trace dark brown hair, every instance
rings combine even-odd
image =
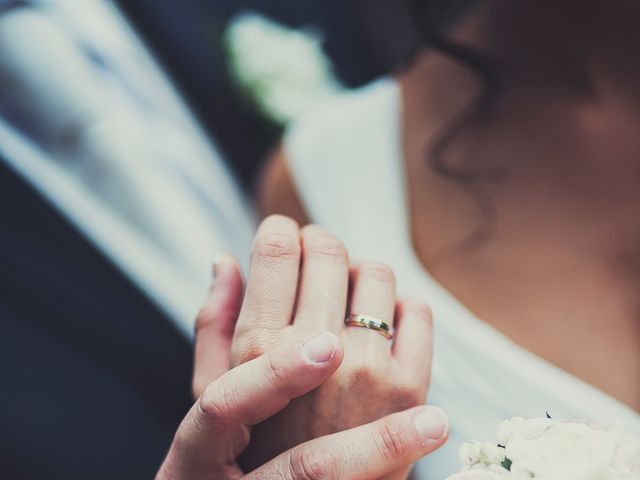
[[[481,91],[468,105],[443,127],[425,154],[435,172],[455,182],[471,196],[477,203],[482,215],[482,220],[474,231],[453,249],[459,251],[480,244],[491,236],[496,213],[493,204],[481,188],[481,182],[494,181],[501,177],[502,172],[496,169],[474,170],[463,169],[447,164],[447,152],[457,138],[488,115],[499,99],[502,85],[499,65],[487,54],[474,48],[458,44],[447,38],[445,31],[448,25],[465,10],[479,2],[466,0],[463,4],[449,0],[410,0],[410,9],[420,40],[414,53],[422,51],[425,47],[434,49],[468,68],[479,76],[482,86]]]

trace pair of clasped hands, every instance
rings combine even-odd
[[[240,479],[405,479],[413,462],[439,448],[447,440],[448,424],[446,415],[437,408],[424,405],[430,378],[432,339],[430,311],[424,303],[396,297],[394,273],[385,265],[374,262],[350,263],[346,249],[335,237],[314,224],[301,229],[292,219],[272,215],[260,225],[254,243],[246,289],[234,259],[224,257],[216,263],[214,283],[197,320],[193,390],[197,400],[181,424],[157,476],[158,480]],[[375,330],[344,325],[347,314],[366,314],[395,327],[393,342]]]

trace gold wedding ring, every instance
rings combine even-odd
[[[360,314],[355,314],[347,317],[345,321],[345,325],[371,329],[379,333],[389,340],[393,339],[393,328],[388,325],[387,323],[372,316]]]

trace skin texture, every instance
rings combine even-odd
[[[476,96],[482,85],[476,74],[438,52],[428,51],[418,57],[413,66],[398,76],[403,100],[403,149],[409,198],[410,232],[416,254],[424,268],[475,314],[520,345],[640,411],[640,305],[637,294],[640,284],[640,221],[637,212],[640,205],[640,143],[637,132],[640,128],[640,69],[636,60],[640,50],[637,25],[640,3],[631,1],[607,2],[587,0],[576,10],[574,2],[505,2],[500,0],[481,2],[447,34],[458,42],[482,49],[499,63],[504,84],[497,106],[455,141],[446,153],[446,163],[466,173],[499,169],[503,174],[498,181],[476,183],[476,187],[490,201],[496,212],[490,237],[469,249],[458,248],[484,220],[477,203],[455,182],[433,171],[425,154],[448,123]],[[287,171],[285,153],[279,149],[265,171],[259,197],[265,212],[292,214],[303,223],[305,215]]]
[[[391,471],[404,469],[413,462],[441,446],[446,439],[446,418],[440,410],[429,407],[419,407],[386,417],[375,422],[299,445],[245,474],[236,462],[238,456],[249,443],[251,427],[283,408],[294,398],[316,387],[334,371],[342,359],[342,350],[339,340],[331,333],[325,332],[301,342],[286,344],[224,374],[206,388],[180,426],[170,450],[157,475],[157,480],[240,479],[255,479],[276,477],[287,480],[309,480],[329,478],[352,479],[371,479],[382,478]],[[321,361],[312,361],[304,354],[306,345],[315,341],[316,347],[319,340],[330,345]],[[422,428],[424,421],[431,422],[434,415],[440,419],[442,426],[441,432]]]
[[[292,219],[274,215],[263,222],[256,235],[251,258],[251,267],[245,296],[234,332],[230,358],[232,367],[251,361],[290,339],[326,330],[339,336],[345,348],[345,360],[336,373],[314,391],[292,402],[284,410],[256,428],[250,445],[242,459],[243,467],[250,470],[297,444],[375,420],[387,414],[423,404],[426,397],[430,371],[431,349],[431,316],[427,305],[413,300],[396,298],[394,273],[385,265],[375,262],[350,265],[346,249],[335,237],[318,227],[311,225],[301,229]],[[394,345],[375,331],[343,325],[347,311],[372,315],[397,328]],[[196,368],[195,394],[201,394],[199,385],[206,384],[206,376]],[[208,323],[209,307],[205,307],[197,323]],[[405,468],[396,475],[401,478],[408,472]],[[229,328],[223,323],[217,326],[218,331]]]
[[[348,350],[365,345],[358,339],[348,346],[342,342],[353,342],[329,321],[330,331],[313,327],[314,333],[289,325],[289,331],[264,352],[228,371],[234,332],[241,332],[239,311],[241,302],[243,311],[260,311],[260,316],[243,319],[269,325],[277,317],[265,316],[270,311],[256,288],[269,272],[286,285],[284,274],[270,259],[265,265],[252,266],[246,297],[242,302],[242,279],[236,263],[228,256],[217,261],[215,281],[196,321],[196,343],[193,389],[198,398],[180,426],[166,458],[157,475],[157,480],[239,479],[279,478],[286,480],[403,478],[412,463],[443,445],[447,438],[448,426],[445,414],[437,408],[420,406],[380,418],[380,412],[373,412],[376,421],[351,429],[305,442],[250,468],[242,469],[236,459],[248,447],[253,431],[279,411],[286,412],[294,399],[322,389],[343,365],[346,358],[357,358],[358,354]],[[260,238],[285,238],[288,229],[296,225],[290,220],[278,217],[265,221],[255,243],[262,245]],[[284,295],[270,300],[281,299],[281,305],[288,305],[289,295]],[[262,249],[258,247],[253,256],[261,259]],[[335,399],[329,399],[324,406],[335,406]],[[371,342],[375,349],[381,344],[388,349],[388,344]],[[296,422],[296,416],[290,413],[286,417]],[[402,311],[399,317],[407,318],[408,312]],[[320,435],[322,430],[316,429],[312,435]],[[286,435],[287,431],[272,434]]]

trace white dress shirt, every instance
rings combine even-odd
[[[173,319],[184,335],[190,335],[197,310],[211,281],[211,264],[216,254],[226,252],[245,260],[252,236],[253,216],[215,147],[205,135],[169,81],[110,0],[33,0],[28,6],[10,9],[0,16],[0,153],[13,168],[37,189],[144,292]]]

